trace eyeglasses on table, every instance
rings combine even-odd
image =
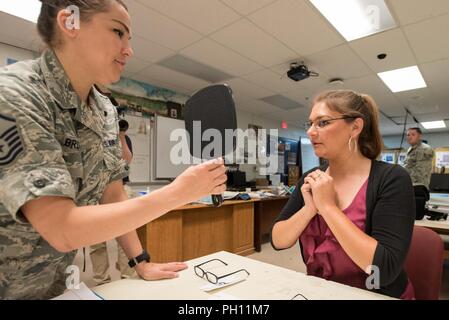
[[[195,274],[201,278],[206,278],[210,283],[214,284],[218,284],[220,279],[222,279],[238,273],[245,272],[249,277],[250,273],[245,269],[242,269],[219,276],[209,271],[205,271],[202,267],[202,266],[212,262],[214,261],[218,261],[225,265],[229,265],[227,263],[219,259],[212,259],[195,266],[194,267]]]

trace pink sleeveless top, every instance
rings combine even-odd
[[[323,218],[317,214],[310,222],[302,234],[299,239],[300,240],[308,274],[362,289],[366,289],[365,282],[367,278],[367,274],[353,262],[340,245]],[[360,229],[365,232],[366,216],[366,194],[368,183],[368,179],[358,192],[350,205],[343,211],[350,220]],[[400,298],[403,299],[414,299],[414,290],[409,279],[406,289]]]

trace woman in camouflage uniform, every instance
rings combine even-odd
[[[131,23],[125,4],[120,0],[44,0],[38,23],[38,31],[49,47],[39,59],[17,63],[0,70],[0,299],[47,299],[61,294],[65,288],[65,270],[72,262],[76,249],[111,239],[116,238],[129,258],[137,257],[143,251],[135,229],[178,207],[207,195],[223,193],[226,178],[223,160],[217,160],[189,168],[171,184],[148,195],[128,201],[121,179],[128,174],[125,162],[122,158],[118,135],[118,121],[117,112],[108,99],[93,88],[95,83],[106,85],[118,81],[127,61],[132,55],[130,44]],[[140,277],[149,280],[175,277],[177,271],[187,268],[184,263],[156,264],[144,261],[135,267]],[[80,12],[80,24],[78,29],[75,12]]]

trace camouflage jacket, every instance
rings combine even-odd
[[[424,143],[421,143],[409,148],[406,158],[404,162],[404,166],[409,173],[412,179],[413,185],[423,185],[429,187],[432,168],[432,161],[434,156],[434,152],[432,148],[428,145]]]
[[[20,209],[27,201],[44,196],[58,196],[70,198],[79,206],[98,204],[107,185],[128,175],[126,163],[122,158],[120,143],[118,137],[118,115],[110,100],[92,88],[88,104],[82,102],[74,90],[63,68],[54,52],[48,49],[39,59],[20,62],[0,69],[0,299],[47,299],[62,293],[65,288],[64,271],[72,263],[75,253],[60,253],[47,243],[26,220]]]

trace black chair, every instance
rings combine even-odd
[[[436,173],[432,173],[431,176],[429,188],[431,192],[442,193],[449,193],[449,174]]]
[[[415,219],[418,220],[422,220],[425,214],[427,214],[426,203],[430,198],[430,195],[428,190],[425,186],[419,185],[415,186],[414,187],[415,198],[416,208],[416,214]]]

